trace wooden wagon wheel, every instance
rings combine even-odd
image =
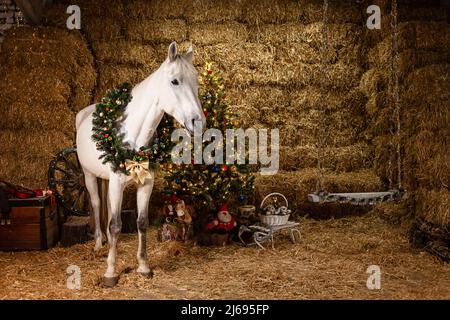
[[[48,181],[49,187],[54,193],[56,200],[64,209],[65,215],[89,216],[90,206],[89,194],[85,185],[84,179],[84,175],[77,157],[76,148],[67,148],[58,153],[50,163],[48,171]]]

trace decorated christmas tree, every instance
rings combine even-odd
[[[167,183],[164,192],[173,196],[192,198],[191,199],[193,203],[206,207],[217,207],[222,204],[227,203],[239,203],[244,204],[248,202],[253,192],[254,184],[254,177],[251,173],[250,166],[246,164],[226,163],[224,158],[223,164],[212,164],[210,165],[194,163],[194,152],[192,152],[192,164],[168,164],[165,169],[166,173],[165,179]],[[205,64],[204,69],[200,77],[200,89],[199,96],[206,119],[206,128],[212,128],[219,129],[225,138],[225,129],[231,129],[238,128],[239,123],[235,115],[229,110],[226,102],[223,81],[219,71],[214,70],[211,62]],[[203,142],[204,147],[210,142]]]

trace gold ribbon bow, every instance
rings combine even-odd
[[[144,184],[146,178],[152,178],[152,175],[149,170],[149,162],[147,161],[141,162],[130,160],[126,160],[125,165],[126,170],[130,173],[131,178],[138,184]]]

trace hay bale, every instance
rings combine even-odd
[[[124,3],[124,7],[126,11],[128,17],[133,20],[139,19],[144,20],[153,19],[156,13],[155,12],[155,8],[152,4],[153,1],[137,0],[129,0]]]
[[[407,22],[405,23],[400,23],[398,27],[398,52],[401,52],[416,47],[416,40],[415,23],[411,22]],[[368,59],[370,66],[375,66],[379,65],[383,61],[390,61],[391,49],[391,42],[390,32],[386,34],[384,40],[379,43],[373,48],[369,50],[368,55]]]
[[[50,66],[73,72],[75,72],[77,66],[89,63],[91,59],[88,53],[86,53],[87,48],[80,33],[76,31],[70,32],[66,30],[49,27],[21,27],[7,30],[5,34],[5,39],[2,45],[3,50],[2,57],[4,63],[19,66],[34,66],[46,67]],[[63,58],[56,60],[55,55]],[[70,56],[66,52],[71,52]]]
[[[416,215],[420,218],[427,222],[443,228],[450,226],[450,193],[447,189],[443,188],[438,189],[434,190],[428,190],[423,188],[419,188],[416,193]]]
[[[130,15],[135,18],[148,19],[173,19],[184,18],[189,2],[184,1],[172,0],[154,0],[150,1],[144,0],[138,0],[131,2],[127,1],[125,7],[126,13]]]
[[[448,81],[448,76],[450,72],[450,64],[435,64],[415,70],[408,76],[406,83],[409,85],[405,91],[405,96],[408,97],[408,101],[418,101],[429,104],[447,101],[450,99],[450,81]]]
[[[288,95],[281,89],[268,86],[250,86],[252,87],[236,88],[229,90],[228,98],[230,110],[236,114],[241,127],[246,128],[253,127],[261,122],[261,116],[267,109],[271,110],[278,107],[282,108],[288,106]]]
[[[328,19],[331,23],[350,23],[361,24],[364,20],[365,16],[362,15],[364,9],[355,3],[335,2],[336,3],[330,2],[327,13]],[[309,0],[305,1],[300,1],[300,12],[299,20],[305,24],[309,24],[322,21],[323,17],[323,2],[314,0]]]
[[[394,124],[393,111],[391,108],[381,108],[378,104],[378,111],[377,113],[374,117],[374,119],[371,124],[371,130],[375,132],[376,134],[380,135],[385,134],[389,134],[391,128],[394,128]]]
[[[310,44],[302,42],[304,43],[294,43],[283,46],[277,48],[277,56],[284,60],[286,64],[287,63],[292,63],[299,62],[309,64],[317,64],[321,63],[321,53],[317,49],[313,47]],[[331,49],[327,51],[326,59],[328,63],[332,64],[338,62],[338,51]]]
[[[379,70],[379,68],[371,68],[362,74],[360,83],[359,88],[366,96],[370,97],[378,92],[385,90],[388,82],[386,73]]]
[[[360,27],[356,25],[347,23],[340,24],[329,24],[329,47],[337,49],[344,47],[351,47],[357,44],[361,40],[362,31]],[[313,23],[305,26],[301,34],[301,38],[315,48],[321,48],[323,42],[322,37],[322,33],[323,23]]]
[[[242,11],[243,1],[239,0],[224,1],[210,0],[197,0],[195,1],[189,1],[184,15],[189,23],[194,22],[214,22],[214,23],[233,20],[242,20]]]
[[[400,23],[398,33],[398,48],[400,56],[399,58],[400,70],[404,73],[408,70],[419,67],[428,60],[435,61],[447,61],[450,48],[450,28],[447,23],[427,22],[413,22]],[[390,33],[388,33],[383,41],[370,50],[368,54],[368,60],[371,66],[388,66],[391,60],[391,42]],[[403,50],[407,52],[402,56]]]
[[[243,24],[234,21],[230,22],[219,23],[215,22],[211,23],[195,23],[190,25],[190,30],[189,35],[190,41],[196,45],[208,45],[220,43],[227,43],[230,45],[234,45],[234,43],[239,43],[246,42],[248,37],[248,32],[246,26]]]
[[[282,145],[291,147],[299,145],[315,145],[317,142],[318,133],[317,132],[319,128],[318,122],[311,123],[309,118],[301,121],[301,123],[297,124],[293,121],[278,128],[280,129],[280,144]],[[327,140],[327,145],[332,146],[339,147],[351,145],[360,141],[361,141],[361,135],[353,128],[342,128],[338,130],[334,127],[329,129],[330,134]],[[264,125],[270,128],[270,125]]]
[[[348,89],[357,86],[360,81],[360,77],[362,73],[362,68],[352,65],[348,65],[339,62],[328,66],[328,81],[324,81],[321,65],[317,64],[312,65],[299,62],[290,66],[286,60],[280,60],[273,64],[272,72],[266,72],[266,74],[261,74],[258,80],[270,83],[277,83],[285,85],[292,85],[300,87],[307,86],[324,86],[329,89]]]
[[[426,23],[417,23],[415,28],[416,38],[416,49],[423,50],[433,50],[437,51],[450,52],[450,25],[445,22],[428,22]]]
[[[398,54],[398,60],[397,71],[399,75],[400,80],[406,78],[410,73],[416,69],[426,66],[434,64],[447,63],[450,58],[450,52],[441,52],[427,51],[415,49],[406,49]],[[391,59],[390,53],[387,53],[379,60],[375,63],[372,63],[372,67],[376,66],[377,68],[372,69],[378,69],[390,70]],[[384,77],[385,79],[389,76],[388,72],[391,72],[386,70]]]
[[[404,127],[407,128],[410,135],[416,134],[421,130],[434,132],[438,132],[447,128],[450,120],[450,111],[447,106],[439,102],[433,103],[422,103],[416,100],[415,104],[406,102],[408,112],[404,113],[402,120]]]
[[[27,181],[30,181],[31,175],[34,185],[27,187],[38,187],[42,188],[47,186],[47,174],[49,162],[51,161],[52,156],[40,156],[25,158],[19,157],[15,154],[0,154],[0,176],[13,184],[23,184]]]
[[[19,157],[15,158],[14,157],[8,158],[9,162],[15,162],[15,170],[7,170],[10,168],[5,168],[6,170],[2,172],[3,176],[3,172],[8,179],[8,180],[20,182],[25,181],[31,177],[32,177],[36,184],[38,184],[38,187],[42,188],[47,186],[47,178],[48,166],[52,158],[53,157],[49,156],[45,157],[37,157],[29,159],[23,159]]]
[[[430,4],[426,4],[431,6],[429,7],[419,7],[417,8],[409,6],[405,7],[402,6],[398,8],[398,17],[399,21],[427,21],[425,22],[434,21],[442,21],[442,22],[446,21],[449,16],[449,12],[444,8],[440,6],[433,6]]]
[[[410,222],[412,213],[410,206],[411,199],[409,201],[378,203],[370,212],[382,217],[382,218],[390,223],[397,225],[401,225],[407,228],[410,226]]]
[[[227,98],[232,104],[242,105],[243,108],[250,107],[254,107],[259,109],[263,107],[275,108],[277,106],[285,106],[289,105],[289,93],[282,89],[283,88],[261,85],[263,86],[254,86],[239,88],[229,88]]]
[[[297,21],[300,15],[300,6],[295,2],[280,0],[244,0],[242,10],[242,17],[243,21],[251,25],[257,25],[267,23],[280,23],[293,22]]]
[[[0,127],[5,129],[20,130],[30,130],[37,129],[45,132],[49,130],[57,130],[68,134],[74,132],[75,128],[75,114],[69,109],[67,107],[66,103],[55,103],[49,100],[47,103],[38,105],[22,100],[20,100],[13,103],[2,106],[2,117],[0,117]]]
[[[76,2],[81,10],[82,16],[89,18],[90,17],[100,17],[104,18],[108,17],[120,20],[124,18],[128,13],[125,9],[123,2],[119,0],[98,0],[94,1],[86,0],[81,0]],[[63,0],[63,2],[69,4],[73,4],[69,1]],[[105,30],[107,27],[105,24]]]
[[[263,44],[247,43],[240,43],[232,46],[225,44],[220,44],[203,46],[196,49],[195,65],[199,67],[203,65],[205,61],[211,61],[215,62],[217,67],[224,71],[225,85],[229,87],[234,86],[245,86],[251,84],[268,82],[269,78],[272,73],[272,66],[275,55],[272,47]]]
[[[93,68],[92,64],[88,64],[79,68],[79,73],[73,76],[76,77],[70,81],[71,85],[72,93],[72,97],[69,101],[69,105],[70,109],[76,113],[91,103],[92,99],[93,90],[97,80],[97,74]]]
[[[448,160],[448,152],[450,143],[449,138],[450,134],[447,121],[447,126],[441,127],[441,129],[432,131],[426,130],[421,131],[413,137],[408,139],[407,144],[407,149],[411,155],[413,155],[415,162],[414,174],[418,184],[425,187],[434,188],[448,187],[450,184],[450,164]]]
[[[19,68],[4,72],[0,75],[1,79],[0,84],[0,95],[3,97],[11,97],[15,100],[21,97],[27,98],[29,102],[33,104],[44,105],[52,100],[57,101],[66,101],[70,98],[71,89],[68,83],[61,82],[61,79],[65,79],[68,74],[63,70],[56,68],[40,68],[38,67],[33,69],[23,68]],[[43,77],[48,72],[54,76],[51,77]],[[6,64],[5,69],[8,67]]]
[[[129,82],[133,85],[135,85],[142,81],[151,74],[153,70],[151,66],[148,65],[141,68],[132,67],[132,66],[109,64],[103,64],[99,66],[99,84],[95,92],[94,101],[100,101],[102,97],[106,94],[107,90],[108,90],[125,82]]]
[[[392,110],[388,111],[386,110],[389,106],[389,99],[388,94],[384,91],[382,91],[371,95],[365,106],[365,109],[369,116],[370,115],[375,121],[375,123],[381,119],[377,118],[377,117],[380,112],[385,112],[385,116],[383,117],[383,121],[387,119],[392,118]],[[371,127],[375,127],[372,124]]]
[[[87,17],[83,19],[81,27],[87,37],[91,41],[97,41],[101,40],[106,41],[113,41],[125,38],[122,34],[121,21],[120,19],[104,17]]]
[[[51,130],[41,131],[38,126],[36,126],[29,128],[31,130],[19,130],[3,129],[5,128],[0,129],[0,154],[15,154],[20,155],[20,157],[26,160],[30,160],[33,156],[42,154],[53,155],[59,152],[63,149],[73,145],[73,134],[63,134],[57,130]]]
[[[298,23],[292,22],[294,23],[274,24],[267,24],[255,26],[249,26],[250,34],[250,40],[254,42],[268,43],[273,44],[286,44],[303,43],[306,41],[302,36],[305,29],[305,25]]]
[[[187,27],[186,22],[180,19],[173,19],[169,20],[147,20],[143,21],[137,20],[131,22],[127,25],[126,34],[127,39],[152,43],[170,42],[173,41],[181,42],[187,39]]]
[[[79,32],[75,31],[70,33],[64,30],[46,27],[10,29],[5,42],[5,48],[7,52],[2,59],[5,66],[15,67],[14,72],[9,72],[1,82],[0,87],[4,88],[10,98],[14,97],[19,98],[30,97],[29,103],[44,105],[50,102],[58,101],[63,98],[68,101],[72,110],[76,110],[87,105],[90,100],[91,91],[94,86],[96,77],[93,67],[93,59],[86,43]],[[52,77],[42,77],[46,74],[52,74]]]
[[[367,144],[361,143],[350,146],[325,148],[323,151],[326,156],[326,162],[324,165],[328,170],[338,172],[346,172],[355,171],[371,167],[372,163],[371,159],[372,155],[371,150]],[[312,168],[317,166],[318,151],[316,146],[310,145],[305,146],[285,147],[280,147],[280,170],[287,171],[293,171],[306,168]]]
[[[290,105],[294,107],[297,110],[321,109],[325,105],[326,109],[330,111],[341,110],[345,110],[355,114],[359,114],[363,112],[364,105],[366,100],[362,92],[357,89],[346,90],[345,92],[341,91],[336,91],[328,90],[323,96],[319,87],[305,87],[291,92],[289,93],[290,101]]]
[[[156,51],[152,46],[128,41],[126,40],[120,40],[113,42],[96,41],[91,44],[98,63],[103,64],[124,64],[132,66],[140,67],[144,65],[150,66],[154,69],[157,65],[156,60]]]
[[[196,60],[196,64],[203,64],[203,62],[207,60],[214,61],[219,68],[223,67],[224,69],[234,67],[247,66],[253,69],[261,65],[269,65],[274,61],[275,55],[273,51],[273,48],[267,45],[252,43],[242,43],[231,46],[224,44],[218,44],[199,47],[196,52],[197,55]]]

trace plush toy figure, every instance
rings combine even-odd
[[[226,204],[222,205],[221,205],[217,214],[217,217],[207,225],[207,230],[213,232],[219,233],[220,234],[224,234],[231,233],[231,232],[237,225],[237,224],[234,218],[229,212]]]
[[[162,210],[164,215],[164,223],[160,231],[159,237],[161,241],[172,240],[176,240],[187,241],[190,236],[191,227],[193,214],[194,214],[194,209],[191,205],[186,205],[183,200],[173,196],[171,199],[171,203],[165,204]]]

